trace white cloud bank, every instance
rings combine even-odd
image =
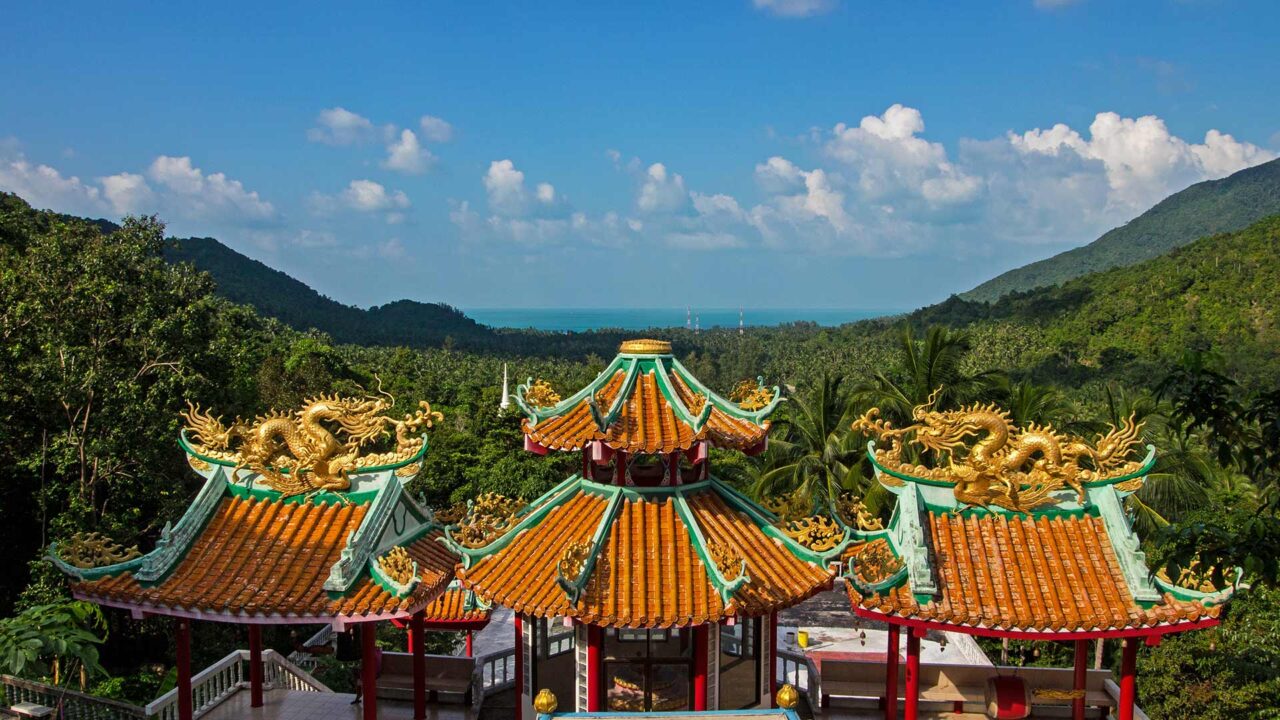
[[[337,106],[322,110],[318,113],[314,126],[307,131],[308,141],[334,146],[352,146],[379,140],[385,145],[386,157],[380,164],[385,169],[409,175],[424,174],[438,160],[422,143],[420,137],[432,142],[443,143],[453,139],[454,129],[449,122],[436,116],[424,115],[419,118],[417,131],[392,124],[376,125],[371,119]]]
[[[635,184],[634,216],[611,211],[594,220],[583,212],[567,212],[551,185],[530,194],[523,175],[510,160],[494,161],[483,179],[490,214],[485,220],[467,203],[454,202],[453,220],[467,237],[540,243],[590,241],[617,244],[640,238],[656,239],[687,250],[710,250],[757,245],[802,253],[895,256],[928,251],[958,255],[989,253],[1012,244],[1083,243],[1137,215],[1166,196],[1194,182],[1221,177],[1276,157],[1275,153],[1214,129],[1197,143],[1174,136],[1158,116],[1126,118],[1110,112],[1098,113],[1085,133],[1063,124],[1017,132],[988,140],[961,139],[955,151],[927,138],[923,114],[917,109],[898,104],[853,123],[838,123],[801,149],[810,159],[802,163],[777,154],[755,165],[754,175],[761,196],[748,205],[731,196],[688,188],[684,177],[660,161],[646,164],[612,149],[605,154],[615,169],[632,177]],[[542,198],[557,199],[555,213],[538,206]]]

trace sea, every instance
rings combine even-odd
[[[813,323],[820,326],[836,326],[865,319],[900,314],[903,310],[768,308],[752,309],[718,308],[461,308],[464,313],[479,323],[497,328],[530,329],[555,332],[578,332],[603,329],[640,330],[698,326],[703,329],[718,327],[738,327],[740,318],[745,326],[775,326],[800,322]]]

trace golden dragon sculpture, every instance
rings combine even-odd
[[[1021,513],[1054,501],[1050,495],[1066,486],[1074,489],[1083,503],[1086,482],[1118,477],[1137,470],[1140,463],[1129,456],[1140,442],[1142,426],[1131,414],[1119,427],[1111,426],[1091,444],[1080,438],[1062,434],[1049,425],[1014,426],[1007,413],[993,404],[974,404],[954,410],[940,411],[933,408],[940,391],[935,391],[926,402],[913,408],[911,425],[899,429],[879,416],[879,409],[873,407],[853,424],[853,429],[878,438],[889,446],[876,448],[876,460],[885,467],[911,475],[953,482],[956,499],[965,504],[983,506],[995,505]],[[902,458],[907,442],[933,452],[939,466],[930,469]]]
[[[237,418],[229,427],[220,419],[190,403],[184,415],[188,436],[202,455],[235,462],[233,477],[242,469],[257,473],[268,486],[288,496],[318,491],[344,491],[350,488],[349,474],[361,468],[390,464],[408,459],[422,447],[421,430],[432,426],[443,417],[424,400],[415,412],[397,419],[384,414],[394,406],[394,401],[376,397],[344,397],[336,395],[308,398],[302,408],[291,414],[271,412],[250,422]],[[361,452],[389,434],[394,429],[395,448],[385,452]]]

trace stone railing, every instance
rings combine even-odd
[[[3,700],[0,704],[0,716],[3,709],[15,704],[25,702],[53,708],[58,712],[54,716],[65,720],[127,720],[146,718],[146,712],[144,708],[124,702],[96,697],[68,689],[0,674],[0,684],[3,688]]]
[[[241,690],[249,688],[249,650],[237,650],[192,677],[192,695],[193,717],[199,718]],[[267,649],[262,654],[264,673],[264,690],[280,688],[298,691],[332,692],[329,688],[293,663],[273,650]],[[176,720],[178,716],[178,689],[174,688],[145,707],[147,717],[155,717],[161,720]]]
[[[327,645],[331,642],[334,633],[331,625],[324,625],[302,644],[304,648],[312,648]],[[318,663],[317,656],[304,651],[296,650],[288,655],[288,660],[308,672],[314,671]]]
[[[473,703],[472,714],[478,717],[482,706],[487,696],[516,686],[515,665],[515,649],[512,648],[488,654],[477,658],[475,675],[473,677]]]
[[[790,684],[801,692],[806,694],[815,703],[821,696],[820,685],[820,675],[812,659],[804,653],[798,653],[784,649],[779,649],[776,655],[777,671],[776,677],[778,684]]]

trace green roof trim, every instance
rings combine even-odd
[[[673,502],[676,511],[684,523],[695,551],[703,563],[709,578],[718,592],[722,602],[727,606],[731,601],[735,593],[745,584],[750,581],[746,566],[746,560],[742,559],[736,576],[731,580],[724,575],[710,554],[706,541],[697,522],[687,504],[684,491],[680,490],[680,486],[676,486]]]
[[[146,556],[141,555],[133,559],[108,565],[88,568],[82,568],[71,564],[62,559],[58,551],[58,542],[50,543],[45,556],[55,567],[65,574],[82,581],[91,581],[135,571],[140,567]]]
[[[396,598],[402,598],[408,596],[420,582],[419,568],[417,562],[413,560],[413,577],[408,584],[401,584],[386,574],[381,567],[380,562],[381,555],[368,558],[368,570],[375,584]],[[337,593],[329,592],[330,599],[336,599],[335,595],[340,598],[344,593]]]
[[[560,575],[557,568],[557,584],[566,592],[571,606],[576,608],[584,590],[594,570],[599,553],[609,534],[610,529],[621,507],[624,495],[616,486],[613,493],[592,537],[590,551],[576,580],[570,581]]]
[[[461,545],[452,535],[453,526],[446,526],[441,541],[452,551],[460,556],[464,568],[470,568],[472,564],[506,548],[519,533],[542,520],[555,508],[565,503],[574,495],[578,485],[583,480],[576,473],[532,502],[527,504],[522,511],[523,515],[517,524],[482,548],[471,548]]]

